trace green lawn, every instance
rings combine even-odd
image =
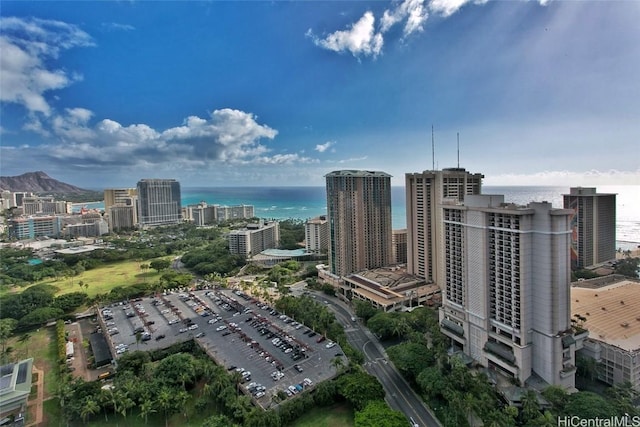
[[[85,288],[79,286],[80,281],[89,285],[86,291],[90,298],[100,293],[108,293],[113,287],[120,286],[129,286],[138,283],[154,283],[161,275],[154,270],[150,269],[143,272],[140,268],[140,262],[131,260],[112,263],[86,271],[76,276],[70,277],[63,277],[56,279],[49,278],[36,283],[39,284],[50,284],[57,287],[60,290],[55,295],[60,295],[72,292],[85,291]],[[33,284],[23,288],[17,287],[9,288],[4,286],[0,290],[0,296],[12,293],[19,293]]]
[[[86,292],[90,298],[100,293],[108,293],[113,287],[120,286],[126,287],[134,284],[143,282],[152,283],[158,280],[160,274],[154,270],[150,269],[143,272],[140,268],[140,262],[136,261],[122,261],[98,267],[84,272],[76,276],[69,278],[49,279],[38,283],[49,284],[57,287],[59,290],[56,295],[60,295],[72,292],[86,291],[78,285],[81,281],[88,285]]]
[[[331,406],[323,408],[315,408],[313,409],[290,425],[289,427],[354,427],[354,414],[352,409],[346,404],[335,404]]]
[[[28,340],[24,342],[19,342],[20,337],[24,335],[23,333],[16,335],[7,341],[7,347],[12,347],[13,351],[12,356],[14,361],[34,357],[34,365],[45,372],[44,380],[45,384],[45,399],[55,394],[57,390],[57,374],[55,369],[57,356],[57,348],[55,340],[55,327],[43,327],[36,330],[28,332],[29,336]]]

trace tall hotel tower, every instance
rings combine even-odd
[[[139,212],[138,219],[141,226],[150,226],[170,224],[174,224],[181,221],[181,195],[179,182],[173,179],[142,179],[137,185]]]
[[[573,234],[572,243],[572,267],[576,269],[593,266],[607,261],[614,260],[616,255],[616,194],[597,193],[595,188],[570,188],[570,194],[563,195],[563,208],[574,210],[574,215],[572,221]]]
[[[441,170],[425,171],[421,173],[409,173],[405,175],[407,230],[407,272],[442,286],[443,276],[437,269],[438,261],[442,239],[442,210],[439,205],[446,199],[462,202],[467,195],[480,194],[483,176],[479,173],[473,174],[462,168],[448,168]]]
[[[465,203],[446,202],[442,205],[443,221],[442,269],[445,275],[443,305],[440,310],[441,331],[452,340],[452,344],[484,366],[514,378],[523,384],[534,373],[548,383],[570,389],[574,388],[575,364],[575,343],[570,320],[570,271],[571,211],[567,209],[554,209],[548,202],[534,203],[524,206],[505,204],[503,195],[474,195],[465,197]]]
[[[331,273],[340,276],[344,276],[363,270],[388,266],[392,260],[391,175],[377,171],[341,170],[332,172],[326,175],[327,210],[329,225],[329,259]]]

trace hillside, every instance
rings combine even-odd
[[[92,190],[86,190],[57,180],[48,176],[45,172],[39,171],[35,172],[30,172],[17,176],[4,176],[0,177],[0,189],[16,192],[51,193],[63,193],[76,194],[89,192]]]

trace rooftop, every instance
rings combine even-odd
[[[381,171],[352,170],[339,170],[337,171],[333,171],[324,176],[327,177],[387,177],[391,178],[391,175]]]
[[[571,308],[572,316],[579,314],[587,319],[583,326],[590,331],[590,338],[621,348],[627,351],[634,351],[640,349],[640,282],[628,279],[624,279],[609,285],[598,288],[571,287]]]

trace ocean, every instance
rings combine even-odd
[[[326,214],[326,200],[325,187],[182,187],[182,202],[183,206],[204,201],[209,204],[232,205],[246,204],[254,206],[256,216],[267,219],[286,219],[290,218],[304,220]],[[632,249],[640,245],[640,186],[625,185],[621,186],[597,186],[598,193],[617,193],[617,235],[618,247],[625,249]],[[483,186],[483,194],[505,194],[505,201],[523,205],[533,201],[548,201],[555,207],[562,208],[562,195],[569,192],[569,187],[527,186]],[[392,187],[392,225],[394,229],[401,229],[406,227],[405,187]],[[82,204],[90,208],[100,208],[100,204]]]

